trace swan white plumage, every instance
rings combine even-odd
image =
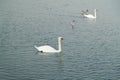
[[[83,14],[83,16],[91,19],[95,19],[97,17],[96,14],[96,9],[94,9],[94,15],[90,14]]]
[[[36,44],[34,47],[39,51],[42,53],[60,53],[62,50],[61,45],[61,41],[64,39],[62,37],[58,37],[58,50],[57,50],[52,47],[48,45],[41,46],[37,47]]]
[[[75,24],[75,20],[72,20],[70,23],[70,24],[72,27],[73,28]]]

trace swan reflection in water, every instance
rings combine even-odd
[[[61,59],[62,55],[62,52],[58,53],[42,53],[38,51],[34,54],[42,56],[51,56],[55,54],[56,55],[58,59],[57,60],[58,64],[61,64],[62,62],[62,57]]]

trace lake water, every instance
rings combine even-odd
[[[119,0],[0,0],[0,80],[120,80],[120,15],[120,9]],[[38,53],[34,46],[34,44],[38,46],[48,44],[53,47],[57,48],[57,38],[60,36],[64,38],[64,40],[62,43],[62,53],[48,54],[44,54]],[[88,9],[91,15],[96,7],[97,11],[97,19],[95,20],[87,19],[82,16],[81,13],[82,10]],[[73,28],[71,27],[70,22],[75,19],[75,24]]]

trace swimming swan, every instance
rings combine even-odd
[[[52,47],[48,45],[41,46],[37,47],[36,44],[34,47],[39,51],[42,53],[60,53],[62,50],[61,45],[61,41],[64,39],[62,37],[58,37],[58,50],[57,50]]]
[[[73,28],[75,24],[75,20],[72,20],[70,23],[70,24],[72,27]]]
[[[94,15],[90,14],[83,14],[83,16],[88,18],[95,19],[96,17],[96,9],[94,9]]]

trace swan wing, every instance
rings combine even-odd
[[[86,15],[84,15],[85,17],[90,18],[94,18],[94,16],[90,14]]]
[[[39,51],[46,52],[56,52],[57,50],[50,46],[46,45],[38,47],[35,48]]]

